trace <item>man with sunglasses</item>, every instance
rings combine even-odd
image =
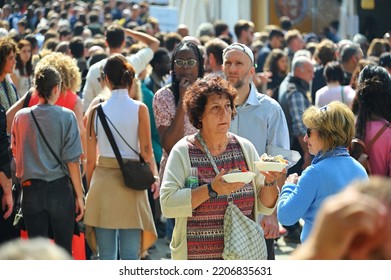
[[[237,91],[238,95],[236,102],[236,108],[237,114],[231,124],[230,131],[251,141],[254,145],[259,155],[261,155],[266,152],[266,147],[269,145],[277,146],[285,149],[289,149],[289,134],[285,116],[281,107],[275,100],[264,94],[258,93],[256,87],[252,82],[255,72],[253,51],[243,44],[235,43],[228,46],[223,52],[223,69],[226,79],[234,86]],[[268,259],[275,259],[274,248],[274,239],[279,237],[279,224],[275,213],[269,216],[263,216],[260,221],[264,231],[268,253]],[[278,184],[282,186],[286,177],[282,175],[278,183],[276,180],[274,187]]]

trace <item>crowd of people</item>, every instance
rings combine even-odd
[[[158,20],[149,15],[149,4],[146,0],[138,4],[118,1],[111,6],[102,2],[47,1],[43,4],[38,0],[28,5],[6,4],[0,9],[0,189],[2,213],[0,220],[0,244],[14,239],[42,237],[50,238],[73,259],[146,259],[157,238],[165,238],[169,245],[167,255],[173,259],[221,259],[224,248],[224,214],[231,199],[245,215],[262,226],[267,249],[267,259],[275,260],[274,243],[279,238],[301,245],[291,256],[296,259],[389,258],[391,253],[380,249],[373,229],[369,229],[379,218],[378,229],[386,231],[391,226],[388,190],[383,187],[390,186],[391,164],[391,41],[388,33],[369,42],[362,34],[343,40],[329,34],[305,34],[294,28],[287,17],[282,18],[279,25],[269,25],[257,32],[252,21],[238,20],[231,34],[227,23],[220,21],[201,25],[196,34],[190,34],[186,25],[180,24],[176,32],[160,32]],[[103,110],[122,158],[126,161],[145,159],[156,181],[144,192],[126,186],[114,151],[97,110]],[[254,164],[262,154],[272,152],[274,148],[297,151],[302,157],[281,172],[259,171]],[[376,138],[368,151],[371,175],[348,153],[352,138],[358,138],[368,145]],[[222,176],[236,169],[245,169],[256,174],[250,183],[227,183]],[[16,230],[13,225],[16,196],[20,196],[26,231]],[[198,184],[187,184],[194,169]],[[82,221],[85,226],[84,234],[74,237]],[[357,225],[349,227],[356,215],[360,217]],[[344,241],[344,247],[336,248],[336,239]],[[372,244],[361,247],[360,240]],[[360,207],[350,211],[356,201]],[[332,227],[324,226],[335,218]],[[340,232],[342,224],[347,232]]]

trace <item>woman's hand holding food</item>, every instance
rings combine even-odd
[[[227,173],[225,169],[221,169],[220,173],[216,176],[212,182],[212,187],[218,194],[219,195],[228,195],[234,192],[235,192],[241,188],[245,185],[245,183],[239,182],[229,183],[225,182],[223,178],[221,177]]]

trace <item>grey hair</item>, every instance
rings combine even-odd
[[[309,57],[302,55],[304,56],[300,56],[294,57],[294,58],[292,62],[292,68],[291,72],[293,75],[297,68],[301,68],[302,67],[307,63],[312,63],[310,58],[307,58]]]

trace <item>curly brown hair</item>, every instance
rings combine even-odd
[[[81,83],[81,74],[78,66],[76,60],[65,54],[57,52],[53,52],[44,56],[38,63],[35,69],[35,74],[43,67],[50,65],[52,66],[60,73],[62,82],[61,91],[64,92],[70,90],[76,93],[80,89]]]
[[[194,127],[198,128],[202,127],[201,119],[204,113],[207,102],[209,97],[213,95],[225,96],[230,100],[232,113],[232,119],[236,116],[236,111],[234,101],[237,96],[237,93],[235,89],[229,82],[222,78],[213,74],[208,74],[204,78],[200,78],[195,82],[186,90],[185,97],[183,102],[191,123]]]

